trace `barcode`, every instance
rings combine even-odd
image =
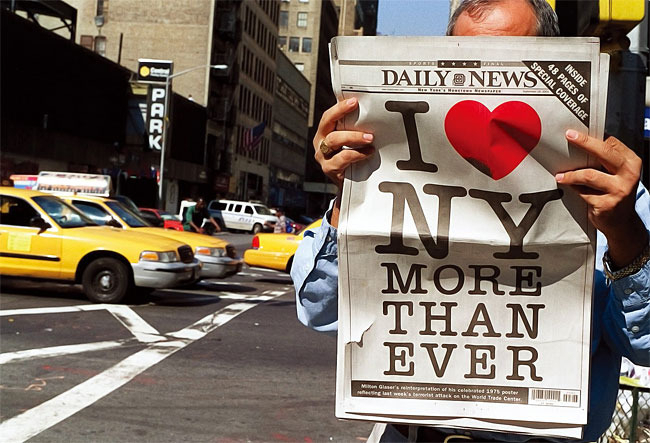
[[[572,390],[552,389],[531,388],[529,391],[529,404],[545,405],[550,406],[568,406],[575,407],[580,405],[580,396],[579,391]]]
[[[532,399],[535,400],[550,400],[559,402],[561,398],[561,394],[559,390],[541,389],[531,389]]]
[[[565,393],[562,397],[562,401],[566,403],[578,403],[579,397],[577,394]]]

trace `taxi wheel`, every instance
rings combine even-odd
[[[112,258],[100,258],[91,262],[86,268],[83,273],[82,282],[84,292],[91,301],[98,303],[119,303],[125,296],[128,292],[130,287],[130,279],[127,266],[119,260]]]
[[[261,224],[259,223],[255,223],[253,227],[252,232],[253,234],[257,234],[261,232],[263,228]]]

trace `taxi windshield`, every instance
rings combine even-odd
[[[128,225],[133,228],[144,227],[150,227],[151,225],[144,220],[138,215],[126,207],[121,203],[117,201],[107,201],[106,205],[112,210]]]
[[[72,206],[58,198],[53,196],[38,196],[33,197],[33,201],[39,206],[62,228],[75,228],[87,226],[96,226],[96,223]]]

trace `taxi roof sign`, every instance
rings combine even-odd
[[[38,176],[29,174],[13,174],[8,177],[12,180],[15,188],[25,189],[32,190],[36,185]]]
[[[79,173],[46,171],[41,171],[38,176],[37,183],[35,189],[44,192],[55,192],[65,194],[76,194],[93,195],[107,197],[110,195],[112,188],[111,176],[107,175]]]

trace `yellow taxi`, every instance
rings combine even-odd
[[[137,214],[118,201],[110,198],[92,195],[61,195],[61,197],[82,212],[96,223],[102,225],[108,225],[131,231],[164,237],[182,242],[191,246],[195,256],[203,264],[200,274],[200,278],[224,278],[238,273],[242,268],[243,261],[237,258],[235,248],[230,244],[216,237],[194,233],[161,228],[152,226]]]
[[[244,262],[251,266],[255,266],[269,268],[289,272],[291,267],[296,250],[306,231],[314,229],[321,225],[323,219],[318,219],[296,234],[288,233],[261,233],[252,238],[252,249],[245,250],[244,257]]]
[[[149,288],[168,288],[192,283],[199,278],[200,262],[196,260],[190,246],[174,240],[146,234],[138,234],[104,226],[99,226],[72,206],[55,196],[31,190],[4,187],[0,187],[0,275],[64,281],[82,284],[84,292],[91,301],[101,303],[119,303],[134,287]]]

